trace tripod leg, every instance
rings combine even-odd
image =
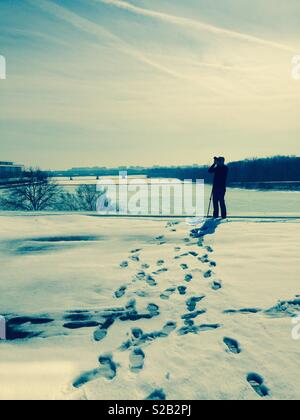
[[[208,211],[207,216],[207,220],[209,217],[211,206],[213,196],[213,192],[212,191],[210,198]]]

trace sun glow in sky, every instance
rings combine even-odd
[[[7,64],[7,80],[0,80],[0,131],[1,147],[0,160],[11,160],[46,168],[67,168],[72,166],[165,165],[208,163],[213,155],[225,155],[230,160],[253,156],[280,154],[299,154],[300,122],[300,82],[292,79],[292,58],[300,52],[300,0],[161,0],[0,0],[0,55],[5,56]]]

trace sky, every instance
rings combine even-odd
[[[0,55],[6,58],[7,78],[0,81],[0,160],[17,162],[46,169],[61,169],[80,166],[173,165],[206,164],[215,156],[223,155],[231,161],[249,157],[283,154],[299,155],[300,121],[300,81],[292,79],[292,58],[300,53],[300,0],[160,0],[0,0]]]

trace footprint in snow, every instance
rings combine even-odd
[[[142,290],[137,290],[135,293],[136,295],[142,298],[144,298],[148,296],[148,293],[146,291]]]
[[[186,295],[186,290],[188,289],[184,286],[179,286],[178,289],[179,294],[182,295]]]
[[[222,287],[222,282],[218,280],[217,280],[213,282],[211,286],[212,289],[216,291],[220,290]]]
[[[201,295],[203,296],[196,297],[192,297],[187,300],[186,305],[189,312],[193,312],[196,308],[197,304],[205,298],[205,295]]]
[[[129,300],[127,304],[125,306],[126,311],[131,312],[136,312],[136,300],[134,299],[130,299],[132,300]]]
[[[141,348],[136,348],[131,352],[130,357],[130,369],[133,373],[137,373],[142,370],[144,366],[145,354]]]
[[[69,313],[64,316],[64,319],[68,321],[77,322],[86,321],[91,320],[91,315],[89,312],[86,312],[82,313]],[[32,321],[29,321],[30,318],[27,319],[25,318],[26,321],[32,323]],[[13,321],[12,319],[10,322]]]
[[[119,299],[120,298],[124,296],[126,292],[127,288],[126,286],[123,286],[119,288],[115,293],[115,297]]]
[[[121,351],[125,351],[133,347],[140,347],[146,343],[151,341],[151,343],[155,340],[168,337],[172,332],[176,330],[177,326],[176,322],[170,321],[165,324],[161,331],[155,331],[148,333],[144,333],[142,329],[138,328],[133,328],[132,331],[131,338],[121,345],[120,349]]]
[[[103,340],[107,335],[107,330],[105,329],[100,328],[98,329],[94,332],[94,340],[97,342],[99,342]]]
[[[91,328],[99,326],[99,323],[95,321],[85,321],[81,322],[75,322],[65,323],[63,326],[64,328],[72,330],[80,329],[85,328]]]
[[[198,247],[203,248],[204,244],[204,239],[203,238],[199,238],[197,243]]]
[[[147,307],[147,310],[152,314],[158,314],[159,312],[159,306],[153,303],[149,303]]]
[[[75,388],[79,388],[88,383],[101,377],[102,375],[101,369],[99,368],[98,368],[91,371],[85,373],[79,376],[73,383],[73,387]]]
[[[150,268],[150,265],[146,263],[142,264],[142,269],[145,270],[146,270]]]
[[[171,321],[167,323],[166,323],[162,330],[162,334],[166,336],[169,336],[175,329],[176,331],[177,326],[176,322]]]
[[[206,253],[205,255],[202,255],[204,256],[198,258],[198,260],[204,264],[206,264],[210,262],[209,257]]]
[[[191,320],[186,320],[188,321],[187,324],[189,325],[186,325],[178,330],[178,334],[179,336],[183,336],[189,334],[197,334],[200,332],[205,332],[215,330],[221,327],[221,325],[219,324],[205,324],[198,326],[194,325],[194,322]]]
[[[131,260],[135,262],[139,262],[140,261],[140,257],[138,255],[134,255],[130,257]]]
[[[115,320],[115,319],[112,315],[111,317],[105,318],[94,333],[94,340],[97,342],[101,341],[106,337],[108,333],[108,329],[114,324]]]
[[[223,341],[225,342],[223,343],[227,346],[228,350],[227,351],[234,354],[239,354],[241,353],[241,349],[239,344],[237,340],[227,337],[225,337]]]
[[[139,271],[141,272],[138,272],[136,276],[136,280],[141,280],[145,279],[146,275],[147,274],[143,271]]]
[[[244,315],[251,314],[256,314],[262,312],[262,310],[257,308],[243,308],[245,309],[240,309],[238,310],[234,309],[224,310],[223,313],[226,314],[246,314]]]
[[[210,246],[208,246],[205,248],[207,252],[212,253],[214,252],[213,248]]]
[[[190,282],[192,281],[193,277],[191,274],[188,274],[186,275],[184,280],[189,283]]]
[[[112,355],[108,354],[109,355],[101,355],[99,358],[99,364],[103,366],[102,370],[103,370],[104,377],[109,380],[111,380],[115,378],[116,377],[117,369],[118,366],[117,365],[113,360]]]
[[[206,310],[200,310],[186,314],[181,317],[184,320],[189,320],[197,318],[197,317],[206,313]]]
[[[221,328],[221,325],[219,324],[203,324],[198,327],[198,331],[201,332],[205,332]]]
[[[155,280],[152,276],[148,276],[146,281],[149,286],[153,287],[157,286],[157,282]]]
[[[123,261],[120,265],[121,268],[128,268],[129,264],[128,261]]]
[[[266,397],[270,395],[270,393],[269,389],[265,386],[264,381],[264,379],[259,375],[255,373],[249,373],[247,377],[247,380],[248,382],[256,393],[262,398]]]
[[[191,254],[188,252],[186,252],[175,256],[174,259],[174,260],[178,260],[183,258],[186,257],[187,257]]]
[[[194,251],[190,251],[189,254],[195,257],[197,257],[199,254],[198,253]]]
[[[81,375],[72,383],[75,388],[79,388],[91,381],[95,380],[102,377],[108,380],[112,380],[115,378],[117,371],[117,366],[114,362],[111,355],[103,355],[105,356],[100,356],[99,361],[101,367],[95,369],[85,373]]]
[[[139,328],[132,328],[132,332],[131,330],[133,340],[137,340],[141,338],[142,338],[143,334],[143,330]]]
[[[212,270],[209,270],[207,271],[203,274],[204,278],[211,278],[213,274]]]
[[[148,400],[153,400],[162,401],[166,400],[166,395],[163,389],[158,389],[154,391],[145,399]]]
[[[175,293],[176,289],[174,288],[168,288],[170,289],[166,289],[165,292],[163,292],[160,296],[161,299],[164,300],[168,300],[173,293]]]
[[[160,236],[159,236],[155,238],[156,240],[157,242],[158,240],[158,245],[162,245],[166,244],[166,240],[164,236],[162,235]]]
[[[187,270],[189,268],[187,264],[181,264],[180,266],[182,270]]]

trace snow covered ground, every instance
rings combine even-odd
[[[7,341],[0,341],[0,398],[45,399],[226,399],[300,399],[299,359],[300,341],[292,340],[293,318],[300,314],[299,265],[299,248],[300,220],[266,219],[238,219],[224,223],[211,223],[194,238],[190,237],[190,227],[183,221],[174,223],[158,219],[129,219],[103,218],[80,215],[1,215],[0,220],[0,312],[7,320]]]

